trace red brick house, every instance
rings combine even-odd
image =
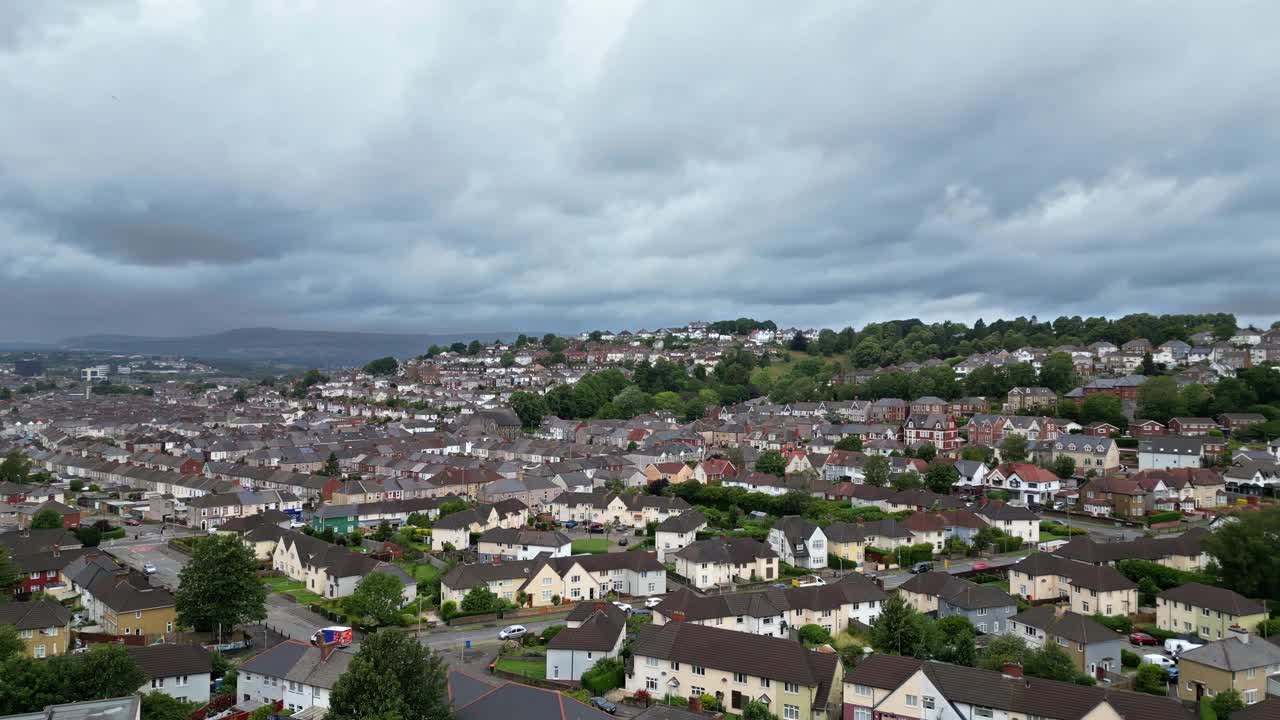
[[[960,440],[956,423],[950,416],[935,414],[925,416],[913,415],[907,418],[903,428],[905,444],[910,447],[915,447],[925,444],[931,444],[940,452],[954,450],[960,446]]]
[[[1190,437],[1207,435],[1210,431],[1218,429],[1217,422],[1211,418],[1203,417],[1174,417],[1169,420],[1168,429],[1173,434]]]
[[[56,501],[47,501],[38,505],[25,506],[18,509],[18,522],[20,528],[29,528],[36,515],[45,510],[53,510],[61,515],[63,528],[73,530],[77,528],[81,521],[81,514],[79,509]]]
[[[1129,433],[1131,437],[1138,438],[1147,438],[1161,436],[1166,434],[1167,430],[1163,424],[1153,420],[1140,419],[1132,421],[1129,425]]]
[[[1095,422],[1087,426],[1084,430],[1084,434],[1096,437],[1108,437],[1113,433],[1119,433],[1119,428],[1109,423],[1103,422]]]
[[[1266,423],[1266,417],[1260,414],[1250,413],[1224,413],[1217,418],[1218,422],[1222,428],[1229,432],[1233,433],[1246,428],[1252,425]]]

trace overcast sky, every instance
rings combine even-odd
[[[383,331],[566,330],[652,326],[747,315],[788,324],[837,326],[904,317],[972,322],[976,317],[1229,310],[1262,323],[1280,317],[1280,54],[1275,47],[1280,5],[1274,2],[972,2],[529,1],[377,2],[44,0],[0,4],[0,339],[47,339],[92,332],[174,335],[250,326]]]

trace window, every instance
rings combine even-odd
[[[1243,695],[1244,700],[1247,705],[1251,705],[1257,702],[1257,689],[1249,689],[1244,692]]]
[[[985,718],[992,718],[994,715],[993,710],[985,707],[975,706],[973,709],[973,713],[974,717]]]
[[[922,699],[922,707],[925,709],[934,709],[935,705],[934,697],[930,696],[924,696]]]
[[[861,696],[868,697],[872,695],[872,691],[870,687],[865,685],[860,685],[854,684],[854,690],[855,694]]]
[[[671,670],[676,671],[680,670],[680,664],[676,661],[670,661],[670,666]]]
[[[706,672],[706,668],[702,666],[692,665],[691,670],[694,675],[705,676]]]
[[[832,616],[833,611],[828,609],[829,610],[823,610],[821,613],[821,617],[826,618],[828,618]]]
[[[549,577],[544,577],[542,580],[542,585],[547,586],[551,585],[552,581],[553,580]]]
[[[136,613],[135,611],[135,619],[141,619],[142,615],[141,611],[137,611]]]
[[[783,709],[783,716],[784,720],[800,720],[800,712],[798,706],[788,704],[784,704]]]
[[[799,688],[798,684],[788,682],[784,682],[784,692],[790,694],[795,694],[799,693]]]
[[[46,647],[43,645],[37,645],[34,650],[34,657],[39,658],[44,658],[46,655]]]
[[[646,677],[646,690],[658,690],[658,682],[656,677]]]
[[[1065,638],[1061,637],[1057,637],[1056,640],[1057,644],[1062,647],[1068,647],[1068,642]]]
[[[1090,606],[1088,602],[1083,602],[1082,600],[1082,609],[1085,614],[1088,614],[1090,611]]]
[[[655,657],[646,657],[646,666],[651,667],[658,667],[658,659]]]
[[[578,575],[575,575],[571,576],[570,581],[574,583],[580,582],[581,577]]]
[[[164,688],[164,678],[153,678],[151,682],[151,686],[153,689]]]
[[[909,694],[905,696],[905,702],[906,706],[911,707],[916,707],[918,704],[918,700],[917,696]]]
[[[184,687],[188,685],[189,676],[185,675],[175,677],[175,685],[179,687]]]
[[[1203,608],[1202,611],[1202,615],[1206,617],[1210,616],[1210,610],[1207,608]]]
[[[705,689],[701,687],[697,686],[691,686],[691,692],[692,696],[701,696],[707,694]]]
[[[744,616],[739,615],[741,616],[736,616],[736,624],[740,625],[744,623]]]
[[[867,708],[855,708],[854,715],[854,720],[872,720],[872,711]]]
[[[1207,626],[1200,626],[1200,635],[1206,638],[1206,639],[1210,637],[1210,628]]]
[[[980,616],[985,616],[987,613],[987,608],[979,608],[977,611],[977,615]]]
[[[1256,674],[1256,668],[1248,668],[1246,671],[1246,679],[1254,679]]]
[[[977,631],[981,633],[986,633],[986,623],[979,623],[976,627]]]
[[[760,686],[763,688],[768,688],[771,686],[771,682],[769,678],[762,677],[760,680]]]
[[[747,680],[747,676],[745,673],[741,673],[735,672],[733,675],[734,682],[740,684],[746,684]]]

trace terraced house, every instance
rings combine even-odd
[[[301,533],[285,531],[276,545],[271,559],[273,568],[292,579],[303,583],[307,590],[329,599],[345,597],[353,593],[361,580],[372,572],[384,572],[396,577],[403,583],[402,598],[406,604],[416,598],[416,582],[396,566]]]
[[[666,594],[666,570],[653,553],[635,551],[506,562],[479,563],[457,566],[442,577],[441,601],[453,601],[459,605],[467,592],[476,587],[486,587],[502,599],[515,603],[523,598],[528,606],[541,607],[553,605],[557,600],[564,602],[601,598],[612,592],[635,597]]]
[[[1231,628],[1234,626],[1252,630],[1269,617],[1266,607],[1231,590],[1195,583],[1189,583],[1163,591],[1156,596],[1156,621],[1159,628],[1173,632],[1197,635],[1207,640],[1219,640],[1231,636]]]
[[[563,493],[547,506],[555,521],[565,522],[615,524],[626,527],[643,528],[650,522],[660,522],[690,509],[689,504],[681,498],[647,495],[618,494],[598,491],[586,493]]]
[[[1136,611],[1138,606],[1137,585],[1113,568],[1072,560],[1052,553],[1035,553],[1011,566],[1008,571],[1010,592],[1021,596],[1030,601],[1056,599],[1068,599],[1070,611],[1085,615],[1100,613],[1104,615],[1128,615]]]
[[[847,562],[860,571],[864,570],[865,552],[868,547],[891,550],[901,546],[913,544],[916,540],[913,532],[894,519],[885,519],[877,521],[852,523],[842,522],[832,523],[823,530],[828,540],[830,553]]]
[[[770,588],[764,591],[702,596],[683,588],[676,590],[654,609],[653,623],[659,625],[675,621],[692,623],[763,635],[788,637],[788,630],[812,623],[836,634],[852,620],[868,625],[878,616],[886,594],[877,584],[859,575],[851,574],[834,583],[804,587]]]
[[[740,713],[749,702],[757,700],[766,704],[772,713],[783,720],[834,720],[841,711],[840,693],[841,669],[837,654],[810,651],[794,641],[682,622],[670,622],[660,626],[644,625],[632,646],[632,658],[628,666],[625,689],[629,695],[643,690],[656,697],[669,695],[688,698],[712,695],[729,711]]]
[[[432,551],[445,550],[447,545],[455,549],[464,549],[471,546],[471,536],[498,527],[512,529],[525,526],[528,516],[528,507],[518,500],[505,500],[487,505],[481,505],[445,516],[436,521],[432,529]]]

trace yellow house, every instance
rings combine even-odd
[[[67,650],[71,634],[70,628],[71,614],[63,605],[46,600],[33,602],[11,602],[0,605],[0,625],[9,625],[15,628],[25,647],[25,655],[34,658],[41,658],[64,654]]]
[[[119,635],[139,635],[148,637],[169,636],[173,634],[176,626],[176,611],[173,595],[160,588],[138,588],[127,582],[116,583],[115,591],[104,598],[100,598],[103,608],[103,625],[108,633]]]
[[[1110,616],[1132,614],[1138,607],[1137,585],[1111,567],[1073,560],[1049,553],[1035,553],[1012,565],[1008,571],[1011,594],[1020,595],[1030,601],[1057,599],[1068,599],[1071,612],[1085,615],[1099,613]]]
[[[914,533],[894,519],[877,521],[860,523],[836,522],[822,529],[828,541],[828,552],[847,561],[860,572],[864,570],[865,552],[868,547],[890,550],[916,542]]]
[[[1159,628],[1173,632],[1198,635],[1207,640],[1220,640],[1231,636],[1230,628],[1235,625],[1251,632],[1261,622],[1268,618],[1268,612],[1262,604],[1246,598],[1231,590],[1209,586],[1198,583],[1188,583],[1159,593],[1157,597],[1156,620]]]
[[[1251,705],[1266,698],[1268,678],[1280,671],[1280,648],[1268,641],[1239,630],[1229,637],[1182,653],[1179,657],[1178,695],[1182,700],[1198,702],[1203,696],[1212,696],[1224,691],[1233,690],[1239,692],[1245,703]]]
[[[669,622],[660,626],[644,625],[632,647],[633,660],[625,684],[625,691],[631,695],[644,691],[657,698],[671,696],[687,698],[714,696],[730,712],[741,713],[748,703],[758,700],[767,704],[771,713],[785,720],[826,720],[840,714],[841,663],[835,653],[811,651],[791,640],[683,622]]]
[[[778,556],[768,545],[750,538],[733,538],[725,539],[713,538],[694,542],[667,557],[674,558],[677,574],[686,578],[699,590],[755,580],[772,580],[778,577]]]

